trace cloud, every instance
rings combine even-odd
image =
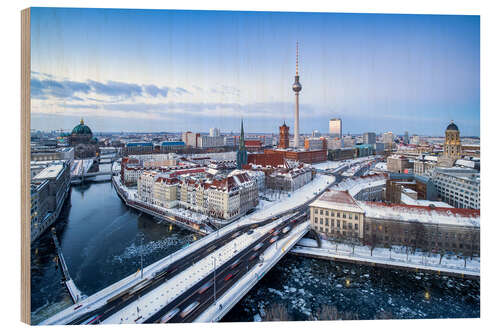
[[[84,100],[79,97],[75,96],[76,93],[81,93],[88,94],[91,88],[87,84],[79,82],[71,81],[67,80],[59,81],[52,79],[39,79],[35,77],[31,79],[31,95],[33,98],[46,99],[51,96],[53,97],[71,100]]]
[[[129,97],[138,96],[142,94],[142,89],[140,85],[135,84],[113,81],[107,81],[107,83],[103,83],[91,80],[87,80],[88,83],[93,89],[97,94],[110,96],[115,97]]]
[[[122,102],[136,97],[153,98],[166,98],[171,91],[175,96],[180,96],[193,93],[182,87],[170,88],[166,86],[161,87],[154,84],[146,84],[142,85],[134,83],[111,81],[101,82],[89,79],[83,82],[74,81],[66,79],[56,79],[53,75],[41,73],[36,71],[31,71],[31,96],[36,99],[45,100],[51,98],[79,101],[110,102]],[[195,91],[201,91],[202,89],[196,86]]]
[[[152,84],[148,85],[144,85],[143,87],[145,92],[151,96],[153,97],[157,97],[159,95],[163,97],[167,97],[169,89],[170,88],[166,87],[160,88],[155,85]]]
[[[176,87],[175,89],[175,93],[179,95],[187,94],[191,94],[192,93],[187,90],[181,87]]]

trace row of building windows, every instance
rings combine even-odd
[[[319,215],[331,216],[328,214],[330,214],[329,211],[330,210],[316,209],[314,211],[315,215],[316,213],[317,215],[319,210]],[[342,214],[342,218],[346,219],[348,215],[348,219],[352,219],[352,214],[351,213],[347,214],[344,212]],[[341,213],[340,212],[336,212],[336,217],[340,218],[341,217]],[[354,219],[357,220],[358,220],[358,215],[356,214],[354,214]],[[333,217],[335,217],[335,212],[332,212],[331,215]]]
[[[353,229],[353,225],[355,230],[358,230],[359,226],[356,222],[354,225],[350,222],[348,223],[345,221],[336,220],[336,224],[337,228],[341,228],[341,221],[342,223],[342,227],[343,229],[347,229],[347,228],[351,230]],[[330,221],[328,218],[324,218],[326,219],[315,217],[314,220],[316,224],[325,225],[325,226],[329,226]],[[335,225],[335,221],[333,218],[331,221],[331,226],[334,227]]]

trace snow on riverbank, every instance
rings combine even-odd
[[[337,243],[330,241],[322,240],[322,247],[318,249],[316,240],[303,238],[298,243],[292,252],[300,254],[308,254],[329,257],[333,259],[343,258],[356,261],[354,260],[405,267],[438,271],[479,276],[480,272],[480,258],[467,259],[466,266],[464,268],[464,260],[455,255],[447,255],[442,258],[440,264],[440,254],[433,254],[423,253],[419,251],[406,254],[406,247],[393,247],[391,250],[387,248],[375,248],[371,255],[369,246],[356,246],[353,248],[350,244]]]

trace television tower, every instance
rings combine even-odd
[[[295,113],[294,134],[294,148],[297,149],[299,148],[299,92],[301,91],[302,87],[299,81],[298,66],[298,42],[297,40],[296,47],[296,70],[295,81],[292,86],[292,89],[295,93]]]

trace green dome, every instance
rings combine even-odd
[[[87,134],[92,135],[92,132],[89,127],[84,124],[83,119],[81,119],[80,124],[74,127],[71,134]]]

